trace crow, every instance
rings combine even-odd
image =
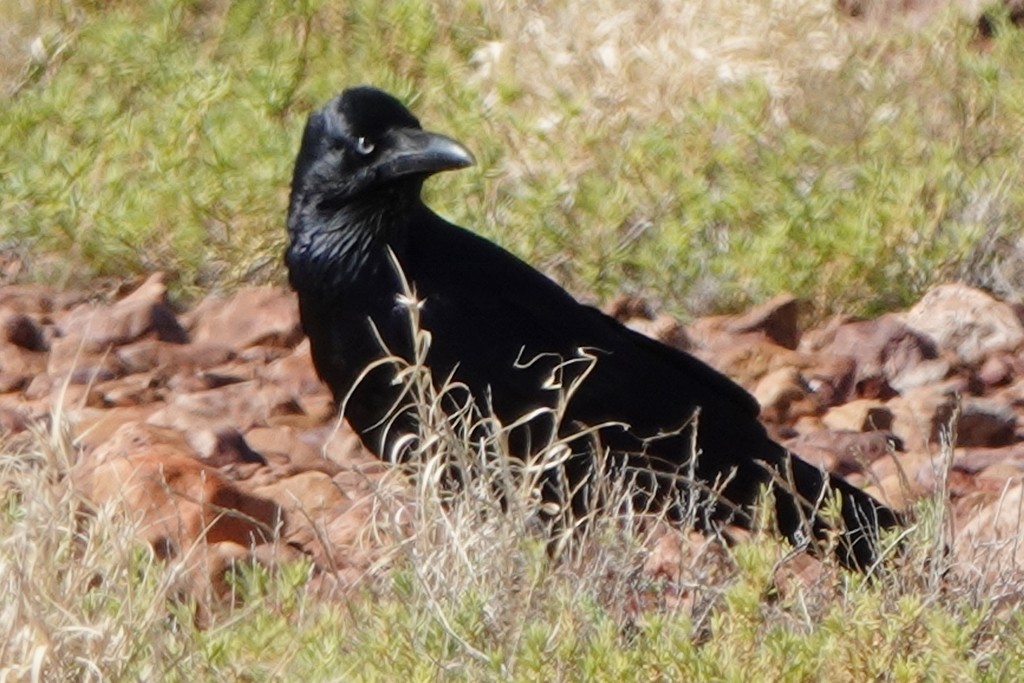
[[[764,490],[771,491],[778,528],[793,544],[815,550],[830,533],[840,563],[866,572],[881,558],[880,532],[900,525],[898,515],[858,488],[799,459],[770,438],[759,419],[759,405],[745,390],[695,357],[635,332],[595,308],[580,303],[556,283],[504,249],[437,216],[420,198],[424,181],[433,174],[474,165],[474,156],[456,140],[426,130],[400,101],[377,88],[362,86],[346,89],[308,117],[295,165],[287,217],[289,237],[285,260],[316,370],[367,447],[381,457],[392,457],[403,435],[416,432],[414,418],[393,420],[401,395],[396,366],[385,358],[414,359],[416,343],[409,322],[408,286],[415,292],[420,327],[431,335],[425,362],[435,380],[448,379],[465,388],[480,409],[507,425],[534,410],[509,443],[514,456],[528,462],[539,445],[590,426],[587,438],[571,440],[571,455],[545,479],[541,494],[578,517],[600,504],[591,484],[614,473],[629,472],[635,505],[647,510],[659,505],[680,517],[685,506],[701,501],[698,524],[705,528],[721,521],[750,525],[754,505]],[[838,493],[841,520],[820,512],[828,492]]]

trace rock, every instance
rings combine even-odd
[[[829,349],[835,341],[835,337],[840,328],[853,323],[864,322],[864,318],[842,314],[833,316],[822,326],[805,331],[801,337],[797,350],[803,353],[814,354],[820,353]]]
[[[297,396],[304,396],[327,392],[326,387],[317,375],[313,365],[308,338],[304,339],[290,354],[269,363],[259,374],[262,379],[277,386],[287,389]]]
[[[188,336],[177,320],[175,314],[166,303],[166,290],[161,273],[155,273],[134,292],[111,306],[106,307],[84,304],[77,307],[62,318],[59,324],[61,336],[71,339],[71,346],[80,347],[86,352],[105,352],[109,347],[121,345],[149,336],[168,342],[183,343],[188,342]]]
[[[146,339],[118,347],[114,353],[120,365],[128,374],[150,372],[156,372],[162,375],[187,374],[223,365],[234,359],[235,354],[225,346],[214,343],[195,343],[183,344],[166,342],[158,339]]]
[[[1009,354],[995,354],[986,358],[977,372],[978,381],[986,388],[992,388],[1009,384],[1015,376],[1022,374],[1020,364],[1015,357]]]
[[[800,593],[823,583],[827,579],[835,580],[835,570],[828,572],[823,562],[806,552],[790,553],[780,562],[776,566],[773,576],[773,584],[780,597],[784,600],[791,600],[798,597]]]
[[[811,360],[802,371],[803,376],[808,386],[814,394],[820,406],[824,407],[840,405],[848,400],[853,392],[856,368],[855,362],[851,358],[840,356],[831,356],[824,354],[810,354],[806,352],[800,352],[802,356],[806,357]]]
[[[881,458],[900,449],[901,444],[891,433],[883,431],[864,432],[860,431],[823,431],[804,435],[788,440],[784,445],[804,459],[816,464],[820,464],[827,470],[845,477],[854,472],[862,471]]]
[[[998,499],[986,505],[970,517],[954,536],[954,553],[957,563],[956,571],[974,581],[982,580],[991,582],[1009,576],[1016,576],[1024,567],[1024,544],[1020,543],[1024,505],[1024,487],[1016,485],[1003,492]]]
[[[117,432],[125,425],[142,425],[147,418],[162,407],[161,401],[142,405],[96,409],[80,410],[76,412],[72,430],[75,438],[75,445],[83,449],[86,455],[112,439]],[[183,447],[187,447],[187,443],[181,439],[178,444]]]
[[[166,406],[151,417],[149,423],[182,431],[205,429],[215,430],[226,427],[245,432],[255,426],[266,426],[274,415],[301,413],[301,408],[288,391],[272,386],[263,386],[257,381],[249,381],[200,392],[174,394]]]
[[[47,358],[45,353],[28,350],[17,345],[0,343],[0,393],[19,391],[28,387],[34,378],[46,371]]]
[[[99,382],[95,388],[99,404],[109,407],[123,407],[154,403],[162,400],[164,396],[159,377],[153,373],[131,375],[126,377]],[[72,383],[76,379],[73,374]]]
[[[192,332],[194,340],[200,343],[215,343],[239,350],[255,346],[294,347],[303,337],[298,315],[297,300],[292,293],[272,287],[248,287],[240,290],[228,299],[212,296],[203,300],[187,318],[187,323]]]
[[[343,469],[337,462],[328,458],[318,449],[301,439],[295,429],[285,426],[275,426],[273,427],[257,427],[246,433],[245,438],[252,448],[267,457],[276,456],[283,464],[276,468],[289,476],[298,472],[316,470],[333,477]]]
[[[684,327],[673,317],[663,314],[656,314],[649,302],[640,297],[622,294],[616,297],[604,308],[605,312],[619,322],[640,333],[681,350],[689,350],[692,345]]]
[[[213,543],[229,541],[245,547],[272,539],[282,518],[282,511],[272,502],[242,491],[215,469],[204,465],[195,459],[179,433],[134,423],[120,428],[110,441],[95,450],[92,457],[76,465],[73,475],[75,487],[96,505],[112,504],[120,509],[126,518],[138,523],[137,533],[154,547],[160,556],[171,557],[187,551],[203,540]]]
[[[1021,484],[1024,477],[1024,462],[1011,460],[1005,460],[991,464],[976,475],[980,486],[994,491],[999,491],[1006,487],[1015,486]],[[986,487],[986,480],[993,483]]]
[[[1012,409],[993,401],[977,398],[969,398],[962,401],[959,418],[957,422],[957,434],[956,445],[966,447],[995,447],[1008,445],[1016,441],[1017,423],[1016,415]]]
[[[1007,447],[995,448],[974,447],[970,448],[957,448],[954,454],[953,468],[969,474],[975,474],[993,465],[1007,461],[1015,463],[1019,462],[1024,463],[1024,442],[1019,442]]]
[[[1017,416],[1011,408],[987,399],[971,397],[964,397],[960,394],[961,384],[955,382],[915,389],[889,402],[894,417],[892,430],[913,450],[922,450],[932,445],[940,444],[953,427],[956,442],[951,445],[966,447],[994,447],[1008,445],[1016,440]]]
[[[812,393],[797,369],[790,367],[784,367],[770,372],[759,380],[753,392],[754,397],[761,405],[761,416],[763,420],[775,423],[782,423],[818,413],[819,407]]]
[[[296,523],[299,519],[322,523],[326,520],[325,513],[330,511],[343,512],[351,504],[351,500],[333,480],[329,475],[319,471],[305,471],[283,478],[271,484],[256,487],[253,491],[256,495],[273,501],[289,514],[289,519]]]
[[[908,327],[935,340],[939,346],[952,352],[965,363],[973,365],[982,361],[984,357],[995,352],[1013,350],[1024,344],[1024,327],[1012,307],[979,290],[957,283],[935,286],[912,308],[902,317]]]
[[[231,427],[223,427],[216,430],[207,431],[203,432],[201,437],[187,437],[190,444],[207,465],[221,469],[235,464],[246,464],[267,465],[267,460],[263,455],[252,448],[240,432]]]
[[[52,288],[43,285],[29,284],[13,284],[0,287],[0,309],[15,313],[34,315],[50,314],[58,308],[56,301],[57,297]]]
[[[18,434],[26,430],[32,425],[34,421],[31,415],[25,410],[18,407],[0,405],[0,435],[6,436]]]
[[[763,335],[765,339],[784,348],[792,350],[797,348],[800,337],[798,325],[799,303],[797,298],[789,294],[780,294],[767,302],[731,319],[726,327],[729,332],[736,335],[756,333]]]
[[[29,316],[23,313],[0,310],[0,343],[6,342],[25,350],[40,352],[46,350],[47,344],[42,328]]]
[[[772,371],[788,367],[800,368],[812,364],[805,356],[770,342],[748,338],[729,346],[702,350],[696,354],[706,362],[731,378],[749,391],[753,391],[759,380]]]
[[[857,399],[841,405],[830,408],[822,417],[822,421],[828,429],[839,431],[865,431],[888,430],[892,427],[893,417],[891,409],[884,403],[876,399]]]
[[[51,343],[45,371],[50,384],[73,375],[72,384],[84,384],[99,379],[108,380],[123,376],[125,371],[115,354],[110,353],[108,349],[97,350],[87,345],[81,336],[77,335],[56,337]]]
[[[717,351],[726,350],[738,345],[748,345],[764,343],[792,350],[796,348],[799,337],[797,326],[797,300],[789,295],[783,294],[745,313],[738,315],[710,316],[695,320],[687,330],[694,347],[706,351]]]
[[[846,356],[854,360],[856,367],[854,385],[856,395],[860,397],[885,399],[894,395],[894,386],[899,384],[901,378],[924,362],[938,358],[938,353],[932,340],[908,327],[896,315],[888,314],[874,320],[845,323],[836,329],[832,343],[824,351],[833,355]]]

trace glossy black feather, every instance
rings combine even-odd
[[[760,489],[777,478],[794,479],[798,497],[781,487],[774,490],[780,530],[797,543],[806,537],[801,517],[810,515],[814,535],[821,536],[828,528],[800,498],[816,502],[825,483],[842,493],[846,532],[838,552],[843,563],[863,569],[875,561],[878,531],[898,524],[896,515],[863,492],[800,461],[770,439],[758,419],[758,404],[738,385],[692,356],[638,334],[591,307],[580,304],[555,283],[503,249],[436,216],[420,199],[421,184],[430,173],[465,166],[472,158],[453,141],[420,131],[419,122],[390,96],[368,87],[345,91],[310,117],[296,163],[288,221],[291,239],[286,259],[317,370],[369,448],[386,454],[400,432],[380,428],[397,395],[391,367],[382,367],[355,383],[363,369],[383,356],[377,333],[391,351],[411,358],[411,340],[406,312],[396,299],[401,287],[387,255],[391,250],[423,303],[421,324],[432,336],[428,362],[435,378],[453,377],[467,385],[477,401],[506,423],[540,406],[553,406],[559,395],[543,385],[558,360],[577,357],[582,349],[597,359],[569,405],[561,429],[616,422],[600,431],[601,446],[612,450],[612,464],[641,473],[637,500],[655,503],[689,494],[671,477],[690,465],[693,416],[698,415],[696,477],[708,487],[725,480],[725,501],[707,505],[707,520],[727,518],[742,524]],[[567,465],[567,478],[580,481],[592,475],[593,453],[581,452]],[[523,368],[522,360],[541,359]],[[537,432],[554,427],[536,424]]]

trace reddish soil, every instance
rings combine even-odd
[[[69,425],[75,449],[72,483],[93,503],[114,503],[140,524],[139,533],[162,556],[175,556],[201,542],[212,560],[213,588],[223,591],[216,574],[235,559],[309,556],[321,581],[342,587],[356,583],[379,555],[381,541],[369,542],[364,528],[381,509],[381,486],[391,506],[412,504],[413,491],[399,474],[362,449],[357,436],[335,414],[331,398],[314,373],[292,292],[268,287],[244,289],[229,297],[210,296],[186,312],[171,308],[159,273],[113,302],[98,303],[86,292],[61,292],[35,284],[0,287],[0,439],[7,444],[32,437],[32,425],[49,425],[56,416]],[[838,317],[815,329],[801,329],[798,301],[784,295],[740,315],[702,318],[687,327],[636,299],[616,299],[607,311],[631,327],[697,355],[746,387],[763,405],[763,419],[778,439],[807,459],[844,476],[902,511],[936,494],[948,500],[953,520],[950,544],[954,566],[992,576],[1016,575],[1024,563],[1024,547],[1016,542],[1024,493],[1024,332],[1019,309],[961,284],[935,287],[911,309],[869,320]],[[646,570],[661,574],[688,551],[689,536],[674,535],[653,546]]]

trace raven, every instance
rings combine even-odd
[[[800,460],[770,438],[760,421],[758,403],[734,382],[694,357],[632,331],[597,309],[581,304],[554,282],[502,248],[437,216],[421,201],[421,186],[430,175],[475,164],[473,154],[453,139],[426,130],[398,99],[374,87],[349,87],[309,116],[295,164],[287,220],[290,239],[285,258],[317,372],[369,450],[388,458],[402,434],[416,431],[415,423],[390,420],[400,391],[394,364],[381,361],[391,354],[412,362],[415,352],[403,287],[411,285],[419,302],[419,324],[431,335],[425,361],[434,378],[451,378],[466,388],[478,405],[506,425],[539,407],[553,408],[570,384],[576,387],[555,424],[543,410],[511,439],[514,456],[529,460],[532,447],[585,426],[593,427],[589,438],[572,441],[572,454],[543,486],[542,495],[578,515],[597,505],[586,484],[612,472],[631,471],[635,504],[648,509],[657,504],[678,512],[685,501],[702,500],[702,527],[720,519],[749,525],[751,508],[765,487],[773,493],[778,529],[796,545],[811,545],[835,530],[837,558],[846,566],[867,571],[879,558],[879,532],[901,523],[896,514],[859,489]],[[839,493],[842,519],[836,530],[818,512],[828,490]]]

